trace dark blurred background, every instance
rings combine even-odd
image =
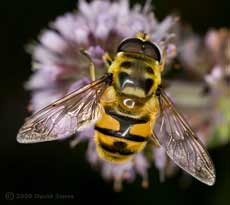
[[[217,177],[217,182],[213,187],[209,187],[200,183],[196,180],[192,180],[191,185],[186,188],[181,187],[180,175],[166,181],[165,183],[160,183],[158,173],[153,166],[149,171],[151,184],[149,189],[145,190],[140,187],[140,178],[134,184],[125,184],[123,192],[114,194],[111,183],[105,183],[98,172],[92,169],[85,159],[85,152],[86,145],[82,144],[74,149],[69,149],[69,141],[46,143],[30,145],[21,145],[16,142],[16,135],[19,128],[28,114],[25,110],[29,100],[29,93],[24,90],[23,85],[30,75],[31,59],[24,49],[25,45],[36,39],[39,32],[58,16],[75,9],[76,4],[76,0],[60,0],[58,1],[5,1],[1,2],[0,8],[0,37],[1,41],[0,46],[1,58],[0,56],[1,68],[0,92],[1,97],[0,104],[0,126],[1,130],[0,135],[0,163],[1,177],[0,182],[1,196],[1,200],[5,201],[5,193],[10,192],[17,194],[33,193],[44,194],[53,194],[57,193],[74,195],[74,199],[64,200],[60,200],[67,203],[73,201],[77,204],[99,203],[104,204],[166,204],[170,205],[177,204],[194,204],[225,205],[230,204],[230,146],[228,145],[210,151],[212,157],[216,167]],[[156,15],[160,20],[172,11],[179,13],[184,21],[192,25],[195,32],[204,33],[211,27],[230,27],[230,2],[226,0],[190,0],[186,1],[182,0],[153,0]],[[131,1],[132,4],[136,1]]]

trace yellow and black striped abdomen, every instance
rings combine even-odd
[[[97,151],[100,157],[106,160],[117,163],[126,161],[132,158],[135,154],[143,149],[147,142],[148,138],[151,134],[151,125],[150,121],[146,118],[137,119],[128,117],[117,113],[111,108],[106,107],[102,117],[97,123],[95,127],[95,139],[96,143]]]

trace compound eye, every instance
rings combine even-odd
[[[145,42],[144,42],[143,46],[144,46],[143,50],[145,55],[146,55],[154,59],[155,61],[156,59],[159,63],[161,60],[161,53],[159,48],[158,47],[158,46],[151,42],[147,41]]]
[[[117,51],[118,52],[129,52],[142,53],[142,47],[143,43],[140,39],[134,38],[130,38],[128,39],[127,39],[122,42],[121,43],[118,48]]]
[[[161,53],[159,47],[155,44],[149,41],[143,41],[137,38],[131,38],[124,40],[119,46],[116,52],[129,52],[143,54],[159,62],[161,61]]]

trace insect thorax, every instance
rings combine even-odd
[[[161,79],[160,74],[159,63],[143,55],[137,54],[131,54],[122,52],[117,54],[117,55],[109,70],[113,75],[113,85],[116,91],[122,95],[133,96],[133,98],[138,98],[144,101],[151,97],[151,96],[155,94],[157,88],[160,83]],[[131,104],[131,102],[128,103]]]

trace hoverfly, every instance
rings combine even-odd
[[[91,125],[95,125],[95,130],[94,137],[98,154],[103,159],[113,163],[123,163],[133,158],[136,153],[142,151],[151,138],[156,146],[162,146],[170,158],[181,168],[202,182],[208,185],[213,185],[215,182],[215,170],[208,153],[196,135],[182,115],[178,113],[173,103],[161,86],[161,73],[164,67],[166,56],[155,43],[151,42],[147,34],[140,32],[133,38],[129,38],[122,41],[118,47],[116,55],[113,60],[107,53],[103,58],[108,68],[106,73],[99,79],[95,80],[94,65],[92,61],[90,65],[91,83],[71,93],[51,104],[29,117],[18,133],[17,140],[20,143],[32,143],[55,140],[69,136]]]

